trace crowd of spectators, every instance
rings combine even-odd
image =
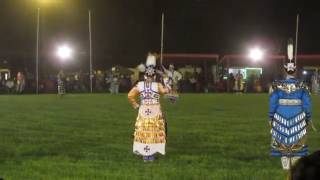
[[[256,93],[264,91],[262,85],[261,80],[261,75],[258,75],[253,73],[248,76],[247,79],[244,79],[243,74],[242,75],[239,71],[236,75],[232,75],[234,74],[230,73],[227,80],[227,83],[229,83],[229,92],[243,92]]]
[[[202,93],[219,92],[242,93],[253,93],[268,92],[270,85],[271,87],[272,80],[267,80],[260,74],[254,73],[248,74],[246,78],[244,76],[240,71],[236,73],[231,73],[227,75],[220,75],[219,77],[215,77],[211,72],[206,74],[198,67],[192,67],[187,70],[175,69],[174,71],[178,72],[179,77],[176,83],[178,92],[183,93]],[[92,78],[92,84],[93,92],[102,93],[110,93],[115,94],[128,92],[141,77],[141,73],[137,73],[140,75],[135,75],[137,72],[133,72],[134,70],[118,66],[117,66],[107,70],[94,70]],[[19,71],[11,75],[11,77],[7,79],[1,76],[0,92],[5,93],[14,93],[18,94],[27,93],[34,93],[36,88],[36,83],[34,75],[32,73]],[[65,89],[67,93],[83,93],[90,92],[90,76],[88,72],[80,71],[76,72],[62,72]],[[39,93],[57,93],[57,86],[58,72],[57,74],[43,75],[39,78]],[[310,89],[313,91],[319,91],[319,74],[314,74],[309,80]]]
[[[89,73],[85,73],[81,71],[75,72],[68,72],[60,71],[56,74],[44,75],[40,76],[39,81],[38,89],[39,93],[56,93],[57,89],[58,77],[60,77],[63,82],[65,89],[67,93],[83,93],[90,92],[90,77]],[[127,74],[115,73],[108,71],[96,70],[98,71],[94,71],[92,78],[92,85],[93,91],[98,93],[109,92],[111,93],[128,92],[132,86],[131,77]],[[27,73],[19,71],[15,74],[11,75],[11,77],[6,78],[2,77],[0,80],[0,92],[3,94],[13,94],[34,93],[36,88],[36,79],[34,75],[27,75]]]
[[[113,68],[111,71],[104,71],[100,70],[94,71],[92,78],[92,87],[94,92],[101,93],[109,92],[110,93],[115,94],[123,92],[128,92],[132,86],[131,77],[130,75],[119,72]],[[65,74],[63,79],[65,86],[66,92],[69,93],[83,93],[90,92],[91,90],[90,74],[88,73],[84,73],[82,71],[78,72]],[[55,81],[51,81],[52,84]],[[52,88],[51,85],[50,88]]]

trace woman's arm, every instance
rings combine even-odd
[[[129,101],[132,105],[134,109],[136,109],[140,106],[139,105],[136,101],[136,97],[139,95],[139,91],[137,87],[133,87],[128,94],[128,99]]]
[[[158,83],[158,90],[160,94],[165,94],[169,93],[170,90],[166,87],[165,87],[160,83]]]

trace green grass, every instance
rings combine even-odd
[[[182,94],[177,104],[163,103],[163,109],[167,116],[169,127],[168,132],[167,155],[161,157],[153,163],[143,163],[141,158],[132,154],[132,135],[137,112],[131,108],[124,94],[116,96],[99,94],[89,95],[70,95],[60,98],[54,95],[46,95],[0,96],[1,107],[0,112],[0,177],[8,180],[43,179],[47,180],[66,179],[195,179],[284,179],[284,174],[281,168],[280,160],[269,156],[270,137],[267,114],[268,100],[268,95],[264,94],[235,95],[229,94]],[[310,131],[308,142],[311,152],[320,147],[319,135]],[[316,109],[320,104],[319,97],[314,96],[313,101],[314,122],[318,125],[319,113]]]

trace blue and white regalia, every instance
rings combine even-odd
[[[291,40],[288,45],[288,56],[289,62],[285,63],[284,67],[286,74],[286,80],[275,81],[273,84],[273,92],[271,93],[269,105],[269,116],[271,128],[272,141],[271,144],[271,155],[281,157],[282,166],[284,170],[290,170],[292,166],[300,157],[308,154],[308,148],[306,144],[307,127],[311,120],[311,100],[309,92],[306,85],[305,85],[294,77],[296,73],[296,57],[294,62],[293,60],[293,41]]]
[[[307,132],[307,125],[311,118],[311,101],[309,93],[305,85],[296,79],[292,77],[285,80],[274,82],[274,90],[270,97],[270,106],[269,117],[271,121],[271,125],[272,127],[271,131],[272,137],[271,152],[272,156],[289,156],[287,157],[304,156],[308,153],[307,145],[305,145],[305,141]]]

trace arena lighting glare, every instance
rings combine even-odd
[[[263,49],[262,51],[261,49],[256,47],[257,48],[250,49],[249,54],[249,58],[253,60],[254,61],[258,61],[262,60],[262,59],[264,55]]]
[[[67,45],[61,45],[63,46],[59,46],[57,49],[57,55],[60,59],[64,61],[69,59],[72,58],[73,50]]]
[[[60,3],[64,0],[35,0],[37,4],[38,3],[40,5],[51,5],[59,3]]]
[[[303,73],[303,75],[307,75],[308,74],[307,71],[304,70]]]

